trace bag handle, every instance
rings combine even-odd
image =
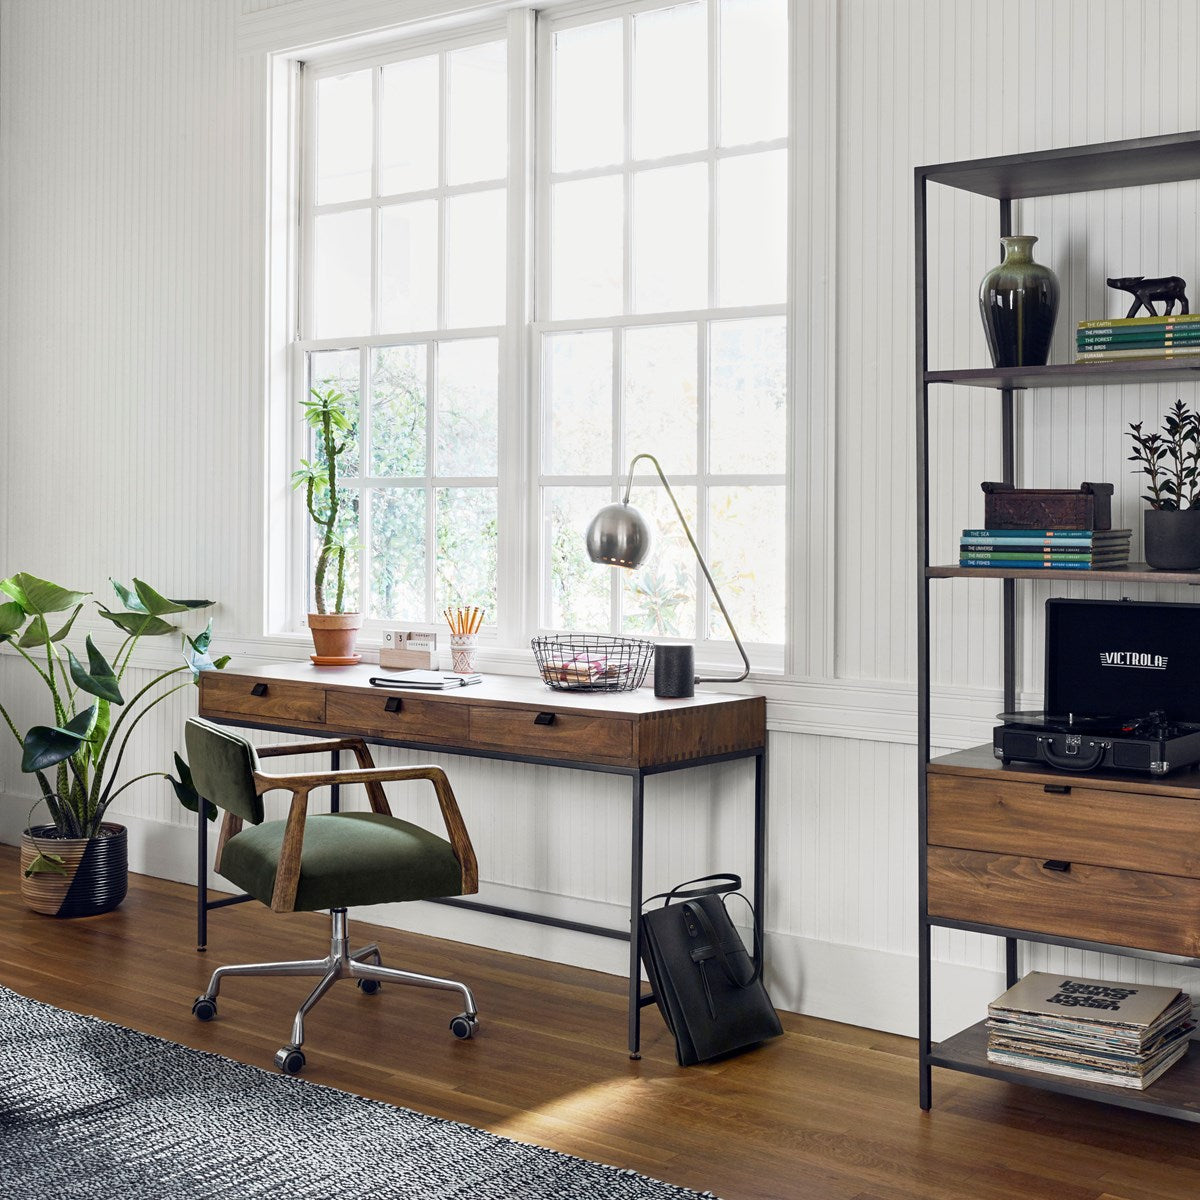
[[[742,880],[739,875],[732,873],[717,873],[682,883],[669,891],[652,896],[643,901],[643,908],[658,899],[663,899],[665,908],[674,899],[683,900],[708,895],[713,895],[738,891],[742,886]],[[705,885],[693,889],[692,884]]]

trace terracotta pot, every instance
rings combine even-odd
[[[321,614],[309,613],[308,625],[312,634],[315,652],[311,657],[316,665],[348,665],[359,662],[360,657],[355,651],[357,632],[362,624],[362,615],[358,613],[341,613]]]
[[[91,838],[67,838],[58,836],[54,825],[35,826],[23,832],[20,845],[21,893],[26,905],[35,912],[66,918],[97,915],[117,908],[126,896],[128,882],[127,830],[122,825],[103,823],[101,835]],[[38,872],[26,878],[24,872],[40,852],[63,858],[66,873]]]

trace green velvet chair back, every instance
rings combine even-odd
[[[255,825],[262,824],[264,817],[263,800],[256,790],[253,777],[259,766],[258,757],[252,744],[236,734],[199,717],[187,720],[185,736],[189,762],[196,789],[199,794],[221,809],[228,811]]]

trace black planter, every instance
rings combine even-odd
[[[1144,554],[1147,565],[1155,569],[1184,570],[1200,569],[1200,507],[1180,511],[1146,510],[1144,514]]]
[[[53,825],[34,826],[22,834],[21,851],[22,870],[38,853],[58,855],[65,861],[66,873],[40,872],[22,880],[22,897],[30,909],[49,915],[68,918],[98,915],[116,909],[126,897],[128,881],[127,829],[119,824],[103,823],[103,835],[87,839],[59,838]]]
[[[1032,246],[1038,239],[1028,234],[1000,238],[1006,252],[1003,262],[988,273],[981,282],[979,299],[981,315],[994,367],[1044,365],[1047,361],[1059,303],[1059,282],[1050,269],[1033,261]]]

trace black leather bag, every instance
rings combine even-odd
[[[658,1006],[676,1041],[677,1060],[682,1067],[702,1062],[782,1034],[782,1028],[762,981],[762,955],[757,940],[753,957],[748,953],[726,909],[722,893],[737,892],[742,885],[739,876],[722,874],[696,879],[650,899],[646,904],[662,899],[663,905],[640,914],[641,956]]]

